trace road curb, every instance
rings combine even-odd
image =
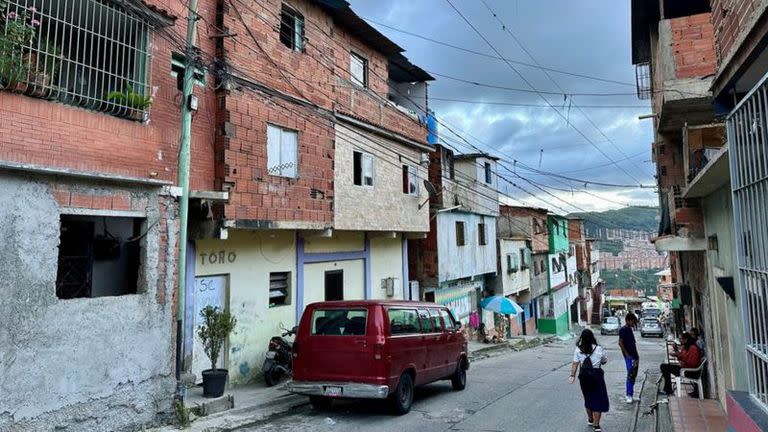
[[[536,337],[530,340],[515,339],[506,343],[495,344],[480,348],[470,352],[469,357],[470,361],[475,361],[495,356],[506,351],[511,351],[518,352],[537,347],[558,340],[558,336],[553,335],[549,335],[544,337]]]

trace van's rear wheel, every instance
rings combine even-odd
[[[333,400],[329,398],[321,396],[309,396],[310,403],[314,409],[319,410],[327,410],[331,408]]]
[[[399,379],[398,385],[394,393],[391,397],[392,406],[396,414],[401,415],[408,413],[410,411],[413,399],[414,389],[414,385],[413,380],[410,374],[404,372]]]
[[[454,390],[460,391],[465,389],[466,385],[466,368],[464,364],[465,360],[461,359],[457,364],[456,369],[451,379],[452,386]]]

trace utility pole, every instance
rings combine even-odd
[[[184,334],[183,328],[184,324],[186,275],[187,233],[189,198],[190,151],[191,139],[192,111],[191,105],[195,66],[196,50],[194,44],[196,36],[196,24],[198,19],[197,8],[198,0],[190,0],[188,10],[185,58],[185,64],[182,93],[181,128],[178,161],[178,185],[181,189],[181,195],[179,199],[179,218],[180,222],[178,259],[177,314],[176,345],[176,378],[180,380],[183,366],[184,344],[183,338]],[[182,387],[179,382],[179,390],[183,391]]]

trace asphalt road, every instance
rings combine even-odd
[[[578,383],[569,386],[567,381],[575,340],[557,342],[520,352],[509,352],[474,362],[468,374],[468,385],[464,391],[456,392],[452,390],[449,382],[439,382],[417,389],[412,412],[403,416],[392,416],[382,403],[368,401],[338,402],[328,411],[316,411],[308,405],[290,412],[238,430],[246,432],[269,431],[395,431],[400,432],[465,431],[488,432],[525,431],[558,431],[591,432],[592,428],[586,425],[586,416]],[[602,336],[597,339],[606,348],[609,361],[605,368],[611,407],[601,422],[604,432],[631,430],[637,410],[637,403],[629,405],[624,401],[625,371],[616,336]],[[637,335],[641,359],[636,394],[637,398],[646,369],[657,369],[664,356],[662,339],[644,339]]]

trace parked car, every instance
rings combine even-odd
[[[621,326],[620,321],[617,317],[614,317],[605,317],[602,322],[600,331],[601,335],[618,334]]]
[[[413,399],[414,387],[441,380],[450,380],[454,390],[463,390],[466,385],[466,372],[469,367],[467,341],[460,329],[461,325],[447,308],[431,303],[400,301],[334,301],[309,304],[303,313],[293,348],[293,380],[286,385],[289,391],[296,394],[308,395],[313,406],[320,409],[329,407],[334,399],[388,399],[397,414],[405,414],[410,410]]]
[[[664,337],[664,331],[660,321],[655,318],[645,318],[641,327],[641,337],[652,336]]]

